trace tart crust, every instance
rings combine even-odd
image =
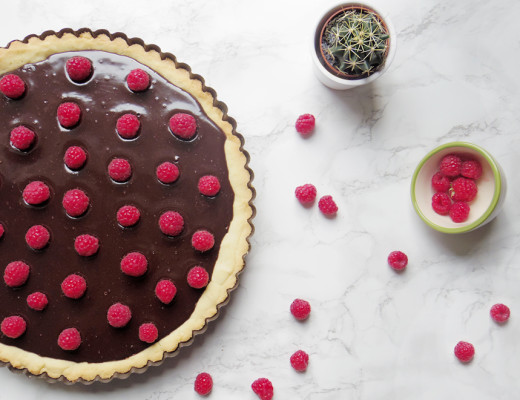
[[[250,156],[243,148],[243,137],[236,132],[236,122],[227,115],[227,106],[218,100],[213,89],[206,87],[203,78],[192,73],[189,66],[178,62],[171,53],[162,53],[158,46],[144,44],[140,39],[130,39],[121,33],[111,34],[104,30],[92,31],[86,28],[76,31],[65,29],[58,32],[48,31],[39,36],[31,35],[21,41],[13,41],[5,48],[0,48],[0,75],[29,63],[43,61],[53,54],[70,51],[89,50],[100,50],[130,57],[154,70],[170,82],[191,94],[200,104],[206,114],[227,135],[224,148],[231,186],[234,192],[233,217],[227,233],[223,238],[211,281],[204,291],[189,319],[172,332],[146,349],[123,360],[97,363],[77,362],[45,357],[11,346],[0,344],[0,361],[6,364],[13,370],[69,383],[102,381],[107,382],[114,378],[124,378],[135,372],[141,372],[151,365],[159,365],[165,357],[175,355],[181,346],[190,344],[196,334],[203,332],[208,322],[218,317],[219,309],[229,300],[229,293],[238,285],[238,275],[245,266],[245,256],[250,249],[249,239],[254,229],[251,221],[256,211],[252,203],[256,193],[251,184],[254,175],[248,166]]]

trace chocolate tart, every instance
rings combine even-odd
[[[31,36],[0,49],[0,78],[12,74],[19,76],[25,83],[24,95],[15,99],[0,94],[0,221],[5,230],[0,240],[0,266],[4,271],[4,281],[0,285],[0,320],[13,316],[22,317],[27,325],[24,333],[15,338],[0,333],[0,361],[17,371],[67,383],[103,381],[124,377],[161,363],[165,357],[175,355],[180,347],[187,344],[215,318],[238,283],[238,276],[244,267],[255,210],[252,201],[255,195],[248,154],[243,148],[243,137],[236,132],[236,122],[228,116],[226,104],[218,101],[214,90],[205,86],[204,80],[171,54],[120,33],[65,29]],[[89,198],[87,211],[79,216],[69,217],[62,200],[70,189],[81,189]],[[122,272],[121,261],[130,252],[141,252],[147,259],[147,271],[138,277]],[[80,82],[72,81],[65,64],[73,57],[84,57],[92,62],[91,76]],[[178,137],[169,125],[170,118],[179,113],[190,115],[196,123],[195,137]],[[44,182],[50,190],[50,199],[36,205],[29,204],[22,194],[27,184],[34,181]],[[80,122],[69,128],[62,127],[56,111],[64,102],[75,102],[81,110]],[[181,214],[184,223],[181,232],[171,235],[163,233],[158,222],[162,213],[172,210]],[[8,285],[5,269],[12,261],[22,261],[30,267],[27,281],[20,285]],[[20,150],[10,143],[10,132],[20,124],[32,130],[37,136],[28,149]],[[107,320],[107,310],[115,303],[122,303],[131,309],[131,320],[122,327],[114,328]],[[120,137],[116,127],[118,118],[125,114],[136,115],[140,123],[138,135],[131,139]],[[43,225],[50,234],[49,244],[38,250],[31,249],[24,236],[33,225]],[[60,285],[71,274],[80,275],[86,283],[86,289],[78,299],[68,297]],[[108,166],[114,158],[126,158],[131,166],[131,178],[119,182],[109,175]],[[64,165],[64,154],[71,145],[85,149],[87,160],[81,168],[73,170]],[[74,239],[84,233],[99,239],[99,249],[92,256],[79,255]],[[65,350],[57,342],[61,331],[73,327],[81,334],[81,344],[75,350]],[[187,273],[193,266],[201,266],[210,274],[207,286],[197,289],[187,283]],[[168,305],[160,301],[155,292],[157,282],[165,279],[175,283],[177,293]],[[127,83],[127,77],[133,69],[144,70],[151,80],[145,90],[133,91]],[[140,212],[139,222],[132,226],[122,226],[115,215],[125,205],[135,206]],[[156,169],[163,161],[176,165],[181,173],[173,183],[164,183],[158,179]],[[199,178],[209,175],[217,177],[221,187],[216,195],[202,194],[198,187]],[[194,249],[192,239],[198,229],[213,234],[214,246],[208,250]],[[145,323],[153,323],[157,329],[157,338],[152,344],[139,339],[139,327]],[[41,312],[28,306],[27,297],[34,292],[44,293],[49,301]]]

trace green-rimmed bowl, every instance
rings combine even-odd
[[[506,180],[502,169],[495,159],[484,149],[474,144],[465,142],[452,142],[440,146],[431,151],[422,159],[413,174],[411,186],[411,196],[413,205],[417,213],[426,224],[438,231],[452,234],[469,232],[488,223],[499,213],[506,194]],[[470,211],[468,219],[462,223],[454,223],[450,217],[437,214],[431,206],[432,197],[435,193],[431,184],[432,176],[438,171],[441,159],[448,154],[455,154],[465,158],[478,160],[482,166],[482,176],[477,182],[478,192],[477,196],[470,204]]]

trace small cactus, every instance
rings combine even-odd
[[[360,78],[365,78],[377,71],[384,65],[388,44],[389,35],[387,29],[376,14],[368,10],[359,8],[345,9],[337,17],[333,18],[325,28],[321,43],[324,56],[331,65],[343,74]]]

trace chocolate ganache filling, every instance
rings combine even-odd
[[[101,362],[124,359],[151,346],[139,339],[139,325],[150,322],[157,326],[159,340],[173,331],[189,318],[204,289],[191,288],[187,282],[188,271],[195,266],[203,266],[211,276],[221,243],[232,219],[234,194],[230,185],[224,150],[225,135],[207,116],[194,98],[147,67],[128,57],[100,51],[82,51],[56,54],[41,62],[26,65],[11,72],[24,80],[26,87],[23,97],[13,100],[4,96],[0,101],[1,154],[0,159],[0,221],[6,230],[0,240],[0,267],[4,270],[12,261],[22,261],[31,267],[27,281],[19,287],[11,287],[3,282],[0,286],[0,320],[14,315],[23,317],[26,322],[26,333],[15,339],[0,334],[0,342],[43,356],[79,362]],[[63,194],[72,189],[81,189],[90,198],[87,213],[77,217],[69,217],[62,204]],[[175,136],[169,128],[169,120],[175,113],[187,113],[195,118],[197,129],[194,139],[184,140]],[[73,56],[87,57],[92,63],[93,72],[86,82],[76,83],[69,78],[65,68],[66,61]],[[149,266],[144,276],[136,277],[122,273],[121,259],[130,252],[141,252],[146,258]],[[28,205],[22,196],[23,189],[32,181],[43,181],[50,188],[50,199],[40,205]],[[74,102],[81,108],[81,119],[77,125],[69,129],[63,128],[57,120],[57,108],[64,102]],[[165,211],[176,211],[184,218],[184,228],[178,236],[166,236],[159,227],[159,218]],[[116,131],[116,122],[121,115],[135,114],[140,122],[139,136],[130,140],[121,138]],[[28,150],[20,151],[10,144],[10,131],[22,124],[35,132],[36,140]],[[132,314],[129,324],[120,328],[112,327],[107,320],[107,309],[116,302],[128,305]],[[87,288],[83,296],[77,299],[65,297],[60,284],[71,273],[85,278]],[[32,250],[25,241],[26,232],[34,225],[43,225],[50,233],[49,245],[40,250]],[[129,160],[132,170],[131,179],[122,183],[113,181],[106,170],[114,157]],[[99,251],[91,257],[80,256],[74,248],[75,238],[83,233],[99,238]],[[138,67],[150,75],[150,87],[142,92],[132,92],[125,81],[130,71]],[[87,152],[87,162],[75,172],[64,165],[64,153],[71,146],[80,146]],[[63,350],[57,342],[61,331],[75,327],[81,334],[82,344],[74,351]],[[176,285],[177,292],[172,302],[166,306],[155,295],[156,283],[162,279],[169,279]],[[136,206],[141,213],[136,226],[124,227],[117,222],[116,213],[124,205]],[[214,235],[215,243],[212,249],[202,252],[192,248],[192,234],[198,230],[207,230]],[[163,162],[175,163],[181,173],[174,183],[164,184],[157,179],[156,168]],[[217,176],[221,186],[217,196],[205,196],[198,191],[198,180],[205,175]],[[48,305],[42,312],[31,309],[25,300],[33,292],[42,292],[48,297]]]

